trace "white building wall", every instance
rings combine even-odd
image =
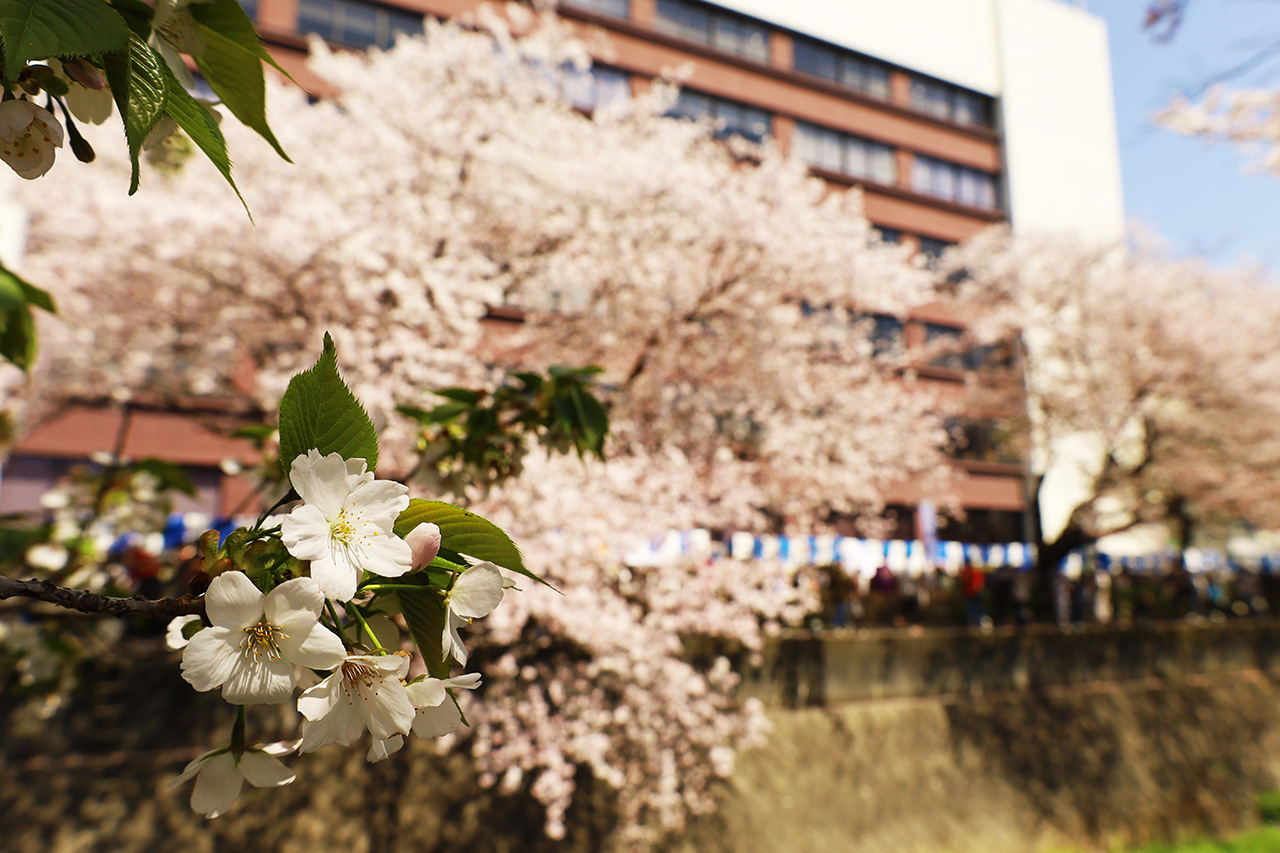
[[[1007,190],[1012,227],[1021,232],[1070,231],[1101,240],[1119,239],[1124,233],[1123,201],[1107,36],[1104,22],[1080,9],[1054,0],[994,0],[1001,85],[999,93],[1007,175]]]
[[[999,94],[999,80],[992,0],[711,0],[719,5],[874,57],[990,95]]]
[[[1081,8],[1058,0],[715,0],[721,5],[997,98],[1006,165],[1006,190],[1011,223],[1018,232],[1069,231],[1105,240],[1121,237],[1125,226],[1107,35],[1104,22]]]

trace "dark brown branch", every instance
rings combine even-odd
[[[177,616],[190,615],[205,615],[205,602],[203,597],[184,596],[176,598],[148,599],[140,597],[128,598],[113,597],[87,591],[60,587],[48,580],[22,580],[0,577],[0,600],[16,597],[24,597],[46,602],[65,608],[91,614],[103,614],[122,618],[135,615],[159,621],[167,621]]]

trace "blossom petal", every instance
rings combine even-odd
[[[386,676],[399,680],[406,677],[410,663],[410,658],[404,654],[392,654],[379,656],[361,656],[361,660],[369,662]]]
[[[449,608],[460,616],[469,619],[479,618],[488,615],[500,604],[503,596],[503,577],[498,567],[491,562],[483,562],[468,568],[457,579],[449,593]]]
[[[452,698],[438,705],[417,709],[412,728],[414,735],[426,738],[443,736],[456,730],[461,720],[461,713]]]
[[[442,680],[442,685],[448,688],[474,690],[479,686],[481,679],[481,675],[477,672],[473,672]]]
[[[437,706],[446,700],[447,695],[443,681],[435,678],[426,678],[406,685],[406,692],[412,704],[418,709]]]
[[[339,701],[333,705],[329,712],[315,719],[308,719],[303,723],[301,753],[308,753],[333,743],[349,744],[360,736],[362,730],[361,719],[355,702]]]
[[[346,460],[336,452],[322,456],[317,449],[312,448],[307,454],[298,456],[291,465],[289,477],[291,483],[306,504],[314,506],[328,519],[335,518],[352,490]]]
[[[294,686],[293,667],[290,662],[281,658],[272,659],[267,657],[255,658],[241,655],[223,687],[223,698],[233,704],[276,704],[288,700],[292,694]]]
[[[397,679],[388,678],[381,681],[370,695],[366,695],[364,701],[357,703],[361,716],[370,732],[375,738],[386,739],[396,734],[409,734],[415,715],[415,710],[409,700],[404,687]]]
[[[394,480],[371,480],[361,484],[350,493],[348,505],[360,507],[368,518],[375,523],[385,522],[385,529],[390,530],[399,514],[409,506],[408,487]]]
[[[310,628],[304,632],[287,634],[279,640],[279,645],[286,659],[295,664],[313,669],[332,670],[341,664],[346,655],[345,649],[340,639],[330,630],[317,622],[313,622]]]
[[[301,560],[318,560],[328,555],[332,538],[330,523],[319,508],[309,505],[295,508],[281,523],[281,540],[291,555]]]
[[[336,704],[341,691],[342,674],[334,673],[315,686],[304,691],[298,701],[298,710],[307,720],[317,720],[329,714]]]
[[[168,783],[169,787],[175,787],[189,780],[199,772],[203,764],[216,754],[223,750],[213,750],[203,754],[189,763],[180,774]]]
[[[451,657],[462,666],[466,666],[467,658],[467,651],[457,629],[466,622],[460,618],[450,609],[446,612],[445,623],[442,634],[442,660],[446,661]]]
[[[278,759],[261,752],[247,750],[240,758],[239,768],[245,780],[255,787],[278,787],[291,783],[297,776],[285,764]]]
[[[317,623],[324,601],[324,595],[312,579],[303,577],[290,580],[278,586],[267,595],[264,607],[265,617],[269,623],[280,628],[287,634],[302,633]]]
[[[413,566],[413,556],[411,547],[402,539],[388,532],[368,537],[360,554],[360,566],[365,570],[384,577],[398,577],[412,570]]]
[[[194,811],[208,818],[215,818],[229,810],[237,799],[243,784],[244,778],[237,767],[233,756],[228,752],[216,756],[205,763],[197,778],[191,799],[191,805]]]
[[[197,615],[177,616],[169,622],[166,629],[166,647],[174,651],[184,649],[190,640],[184,635],[185,626],[193,622],[201,622],[201,617]]]
[[[326,598],[337,601],[348,601],[354,596],[359,575],[359,569],[351,563],[344,550],[336,549],[321,558],[312,560],[310,570],[311,577]]]
[[[194,636],[184,650],[181,668],[183,677],[198,691],[203,692],[211,690],[223,684],[230,675],[236,662],[240,657],[240,650],[232,642],[238,642],[238,631],[223,627],[205,628]]]
[[[374,738],[366,757],[369,762],[375,762],[383,760],[400,750],[404,743],[404,736],[396,735],[386,739]]]
[[[258,623],[263,618],[265,596],[242,571],[227,571],[214,578],[205,595],[207,616],[214,626],[243,629]]]

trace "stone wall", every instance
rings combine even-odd
[[[1068,848],[1103,849],[1187,833],[1233,830],[1251,821],[1253,794],[1280,785],[1280,670],[1270,669],[1280,629],[1265,622],[1202,627],[1151,627],[1129,631],[878,634],[825,635],[818,653],[811,638],[782,637],[744,688],[768,700],[774,731],[768,746],[741,756],[735,773],[721,788],[722,809],[663,846],[668,853],[761,853],[781,851],[1012,852]],[[191,788],[169,789],[166,783],[197,753],[225,735],[230,709],[214,697],[194,693],[181,681],[174,657],[145,642],[90,670],[67,710],[43,721],[18,711],[17,696],[0,697],[0,777],[1,851],[64,851],[410,851],[418,852],[607,851],[610,795],[589,785],[569,814],[570,837],[557,844],[542,837],[540,810],[526,798],[500,797],[479,788],[464,756],[441,756],[423,741],[376,767],[364,764],[363,749],[332,749],[293,760],[300,780],[279,791],[246,790],[233,812],[213,822],[192,815],[186,804]],[[256,730],[283,728],[288,710],[256,708],[250,714]]]
[[[767,644],[760,667],[743,666],[742,696],[756,696],[769,707],[804,707],[876,699],[957,694],[967,695],[1106,682],[1128,682],[1152,677],[1169,678],[1280,667],[1280,621],[1249,619],[1212,623],[1169,622],[1122,626],[1089,625],[1062,630],[1054,626],[1005,627],[986,632],[970,629],[885,629],[788,632]]]

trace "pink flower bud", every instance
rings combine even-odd
[[[441,542],[441,534],[437,525],[433,523],[421,523],[412,530],[405,538],[412,551],[412,565],[416,569],[425,567],[434,559],[440,550]]]
[[[91,63],[82,59],[71,59],[63,62],[63,70],[70,79],[90,89],[101,90],[107,88],[107,81],[103,72]]]

